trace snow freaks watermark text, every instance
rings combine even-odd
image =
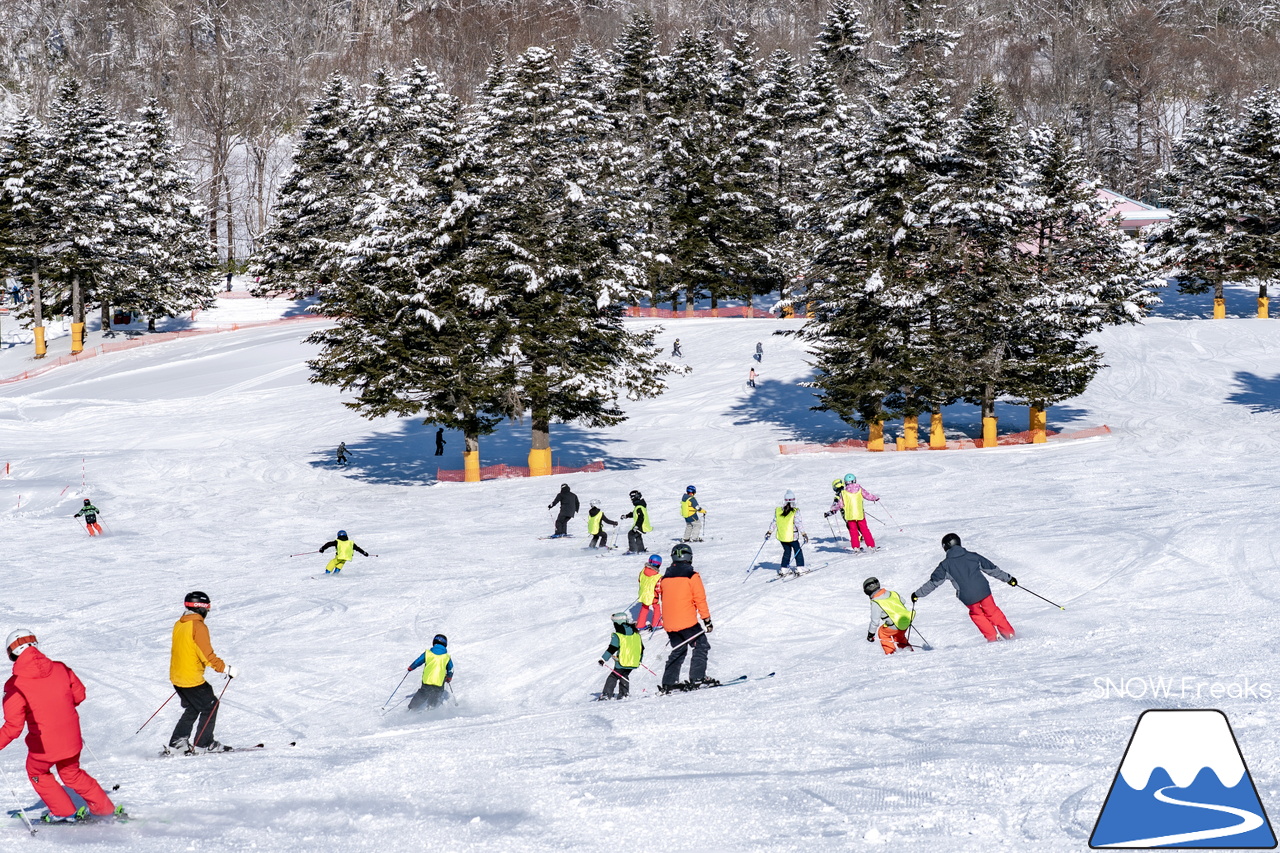
[[[1191,676],[1174,677],[1156,676],[1115,677],[1094,678],[1093,683],[1097,698],[1106,699],[1150,699],[1157,698],[1180,699],[1236,699],[1260,701],[1269,701],[1276,692],[1269,683],[1255,681],[1243,676],[1233,680],[1209,680]]]

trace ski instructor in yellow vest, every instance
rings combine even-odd
[[[419,666],[423,666],[422,685],[410,700],[408,706],[409,710],[414,710],[425,704],[429,708],[433,708],[442,703],[446,689],[444,685],[452,680],[454,667],[447,649],[447,636],[438,633],[433,639],[433,646],[421,654],[408,668],[410,672]]]
[[[885,654],[889,655],[902,648],[911,648],[906,632],[912,621],[911,611],[907,608],[898,593],[881,588],[880,583],[876,577],[869,577],[863,582],[864,593],[871,599],[871,617],[867,637],[868,642],[874,642],[877,636]]]
[[[349,538],[345,530],[339,530],[336,539],[326,543],[318,550],[321,554],[331,547],[335,547],[335,557],[327,564],[325,574],[338,574],[346,563],[352,559],[356,551],[367,557],[370,555]]]

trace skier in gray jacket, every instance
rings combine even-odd
[[[946,556],[933,571],[929,579],[910,596],[913,604],[929,594],[946,580],[950,580],[956,591],[957,598],[968,607],[970,618],[990,643],[1000,638],[1011,639],[1015,636],[1014,630],[1001,610],[994,601],[989,583],[984,574],[1013,586],[1017,585],[1016,579],[979,554],[963,549],[958,534],[950,533],[943,538],[942,543]]]

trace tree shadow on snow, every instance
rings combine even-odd
[[[350,460],[343,473],[354,479],[389,485],[424,485],[436,482],[437,469],[462,471],[464,440],[460,431],[444,431],[444,455],[435,456],[437,426],[425,425],[415,419],[400,419],[397,429],[373,434],[346,444]],[[632,470],[654,460],[609,455],[608,446],[622,442],[596,431],[565,424],[553,424],[551,430],[553,465],[577,467],[602,458],[608,470]],[[527,420],[523,423],[510,422],[500,425],[495,433],[480,439],[481,467],[499,464],[527,466],[530,443],[530,428]],[[316,450],[310,465],[320,468],[336,468],[335,447]]]
[[[1245,406],[1253,413],[1280,412],[1280,374],[1269,378],[1243,371],[1234,374],[1234,381],[1241,387],[1225,399],[1227,403]]]

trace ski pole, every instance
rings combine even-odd
[[[767,533],[760,547],[752,560],[746,576],[743,582],[744,584],[756,567],[756,561],[770,537],[771,536]]]
[[[321,553],[317,551],[309,551],[307,552],[301,552],[296,554],[292,554],[288,555],[290,558],[300,556],[312,554],[317,553]]]
[[[829,515],[824,515],[830,531],[833,538],[838,540],[841,538],[835,534],[834,527],[832,523]]]
[[[664,658],[664,659],[669,658],[670,653],[696,639],[706,633],[705,628],[703,630],[683,641],[673,646]]]
[[[395,696],[412,670],[407,670],[399,683],[387,700],[381,710],[387,710],[387,705]]]
[[[162,704],[140,727],[134,734],[140,733],[160,712],[177,693],[170,693],[168,697]]]
[[[453,690],[450,682],[446,680],[445,684],[453,700],[453,704],[456,706],[459,704],[456,696],[456,692]]]
[[[910,627],[920,639],[924,650],[932,650],[931,644],[923,636],[913,623]]]
[[[3,773],[6,786],[10,789],[15,801],[18,805],[16,811],[17,815],[21,818],[30,834],[35,835],[36,830],[20,805],[21,801],[18,796],[16,789],[13,787],[7,772],[0,765],[0,772]]]
[[[1065,611],[1065,607],[1061,606],[1050,600],[1018,584],[1018,587],[1038,598],[1045,601],[1061,610]]]
[[[204,731],[208,728],[209,723],[215,716],[223,695],[233,679],[228,677],[213,706],[206,717],[204,724],[201,727],[194,740],[191,742],[193,747],[198,743],[202,736]]]
[[[884,505],[883,498],[879,502],[883,507],[894,523],[899,525],[899,533],[905,532],[903,527],[896,521],[888,507]]]

